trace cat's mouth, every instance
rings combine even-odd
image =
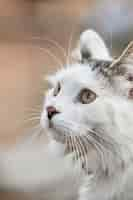
[[[118,149],[116,145],[117,145],[113,140],[112,138],[107,135],[104,131],[100,133],[100,130],[92,129],[90,129],[84,125],[79,125],[72,122],[65,121],[58,118],[58,119],[54,118],[49,124],[49,129],[54,139],[59,142],[65,145],[65,152],[66,154],[71,153],[73,153],[75,162],[79,161],[83,166],[82,167],[88,171],[90,164],[87,160],[91,158],[93,152],[94,152],[99,163],[100,163],[99,166],[103,168],[101,169],[106,171],[108,167],[108,163],[105,163],[106,159],[107,156],[108,158],[108,155],[112,155],[114,158],[119,157],[120,157]]]

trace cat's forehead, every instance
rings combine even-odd
[[[97,81],[97,76],[95,72],[91,70],[90,66],[87,64],[73,64],[72,66],[66,67],[62,69],[57,72],[51,77],[50,76],[51,81],[55,84],[59,82],[63,84],[68,83],[66,84],[73,83],[79,83],[77,82],[88,85],[92,84],[96,84],[98,80]]]

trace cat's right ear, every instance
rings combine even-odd
[[[109,61],[112,60],[112,57],[111,57],[109,52],[104,42],[100,36],[100,35],[95,32],[96,31],[91,30],[87,30],[82,33],[81,32],[80,38],[80,42],[79,40],[78,46],[73,52],[72,56],[75,60],[83,62],[90,59],[105,60]]]

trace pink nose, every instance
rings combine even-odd
[[[46,109],[47,111],[47,115],[49,120],[51,120],[53,116],[60,113],[60,112],[56,110],[56,108],[52,106],[48,106]]]

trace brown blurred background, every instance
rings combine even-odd
[[[28,118],[28,114],[32,108],[36,107],[35,105],[40,103],[42,88],[42,77],[49,71],[59,65],[55,58],[49,55],[43,48],[47,48],[60,59],[61,56],[64,60],[61,50],[55,46],[52,42],[43,41],[44,38],[54,40],[67,49],[68,42],[72,31],[75,31],[75,37],[79,29],[77,25],[81,14],[88,5],[88,0],[76,0],[72,2],[68,0],[39,0],[35,1],[29,0],[0,0],[0,109],[1,113],[0,118],[0,143],[5,144],[11,144],[16,142],[16,137],[24,133],[25,122],[24,118]]]

